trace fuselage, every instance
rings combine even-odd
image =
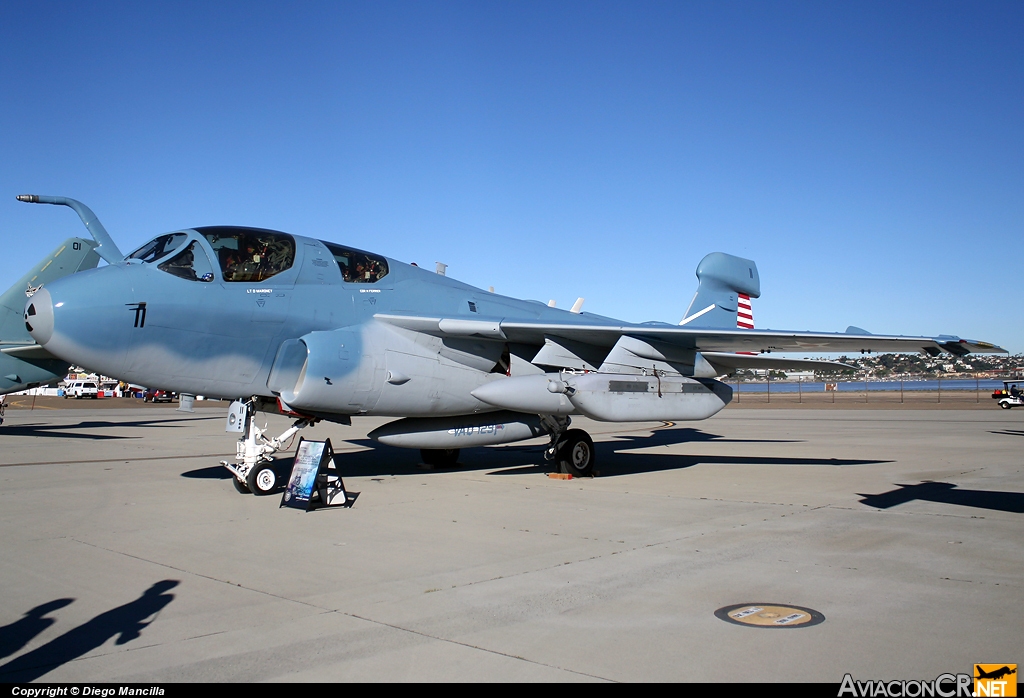
[[[287,356],[279,360],[274,391],[267,384],[283,344],[302,338],[323,391],[347,380],[349,390],[360,394],[331,411],[355,414],[461,414],[495,409],[469,395],[474,388],[503,375],[512,375],[507,346],[479,339],[453,340],[428,337],[375,321],[374,314],[393,313],[487,320],[509,318],[593,324],[614,323],[611,319],[559,310],[540,303],[501,296],[394,259],[306,237],[250,228],[209,227],[186,230],[158,237],[129,256],[126,262],[83,272],[49,283],[27,306],[26,321],[34,338],[53,355],[103,374],[134,383],[188,393],[228,398],[293,395],[297,376],[288,374]],[[391,391],[387,391],[412,375],[419,379],[417,390]],[[315,377],[302,375],[308,394]],[[321,361],[312,363],[314,345]]]

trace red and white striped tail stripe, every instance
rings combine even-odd
[[[743,329],[754,329],[752,310],[750,298],[747,294],[738,294],[737,327]]]

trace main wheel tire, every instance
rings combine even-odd
[[[565,432],[559,442],[557,458],[561,472],[577,477],[586,477],[592,473],[596,459],[592,438],[585,431],[578,429],[572,429]]]
[[[242,482],[236,477],[232,474],[231,480],[234,487],[238,493],[243,494],[251,494],[252,492],[249,488],[247,484]]]
[[[420,449],[421,457],[424,463],[434,467],[453,467],[457,464],[460,453],[460,449]]]
[[[278,481],[277,474],[269,464],[264,463],[256,466],[251,469],[246,479],[246,483],[250,491],[257,496],[265,496],[273,493],[276,488]]]
[[[1001,401],[1000,403],[999,401],[999,406],[1004,409],[1010,409],[1013,407],[1012,406],[1009,402],[1005,401]]]

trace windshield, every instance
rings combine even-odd
[[[186,233],[171,233],[157,237],[136,250],[128,256],[128,259],[137,259],[143,262],[148,263],[158,259],[175,250],[183,244],[187,238]]]
[[[224,280],[228,282],[261,282],[292,267],[295,257],[295,243],[293,237],[284,233],[261,229],[223,226],[224,227],[205,227],[195,229],[206,237],[215,252]]]
[[[187,280],[194,281],[208,282],[213,280],[213,267],[207,255],[197,241],[193,241],[181,252],[159,265],[158,269]]]

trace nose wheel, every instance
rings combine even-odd
[[[269,463],[262,463],[250,469],[246,477],[246,485],[249,491],[259,496],[268,495],[273,493],[278,482],[278,476]]]

